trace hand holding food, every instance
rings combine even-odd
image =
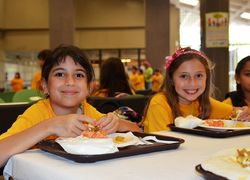
[[[94,122],[93,119],[81,114],[70,114],[68,115],[58,116],[54,118],[47,121],[49,129],[50,132],[51,130],[51,134],[54,134],[58,136],[65,137],[74,137],[78,136],[84,131],[88,129],[88,128],[83,122],[87,123],[91,123],[90,124]]]
[[[108,134],[113,133],[117,131],[119,127],[120,119],[118,116],[113,113],[108,113],[108,114],[104,116],[95,122],[95,126],[98,126],[101,130],[105,130]]]

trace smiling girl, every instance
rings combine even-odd
[[[187,48],[180,48],[171,56],[166,59],[166,68],[165,91],[157,94],[152,98],[146,110],[143,123],[145,132],[150,132],[164,130],[168,130],[168,124],[172,124],[176,117],[181,116],[193,115],[202,119],[227,119],[234,115],[236,110],[231,106],[216,100],[210,97],[211,75],[211,66],[207,57],[202,53],[193,49]],[[250,119],[249,114],[249,110],[245,109],[238,118],[240,120]]]
[[[60,46],[53,51],[50,57],[46,59],[45,63],[42,70],[42,86],[47,97],[46,99],[42,100],[28,108],[23,114],[18,117],[16,121],[8,131],[0,136],[0,147],[1,151],[0,156],[0,167],[4,164],[10,156],[24,151],[30,148],[43,139],[53,136],[74,137],[79,136],[83,131],[89,128],[85,125],[88,123],[93,124],[108,133],[112,133],[118,131],[140,131],[137,125],[131,122],[120,119],[111,112],[106,115],[99,112],[96,109],[86,102],[86,97],[88,96],[90,83],[93,78],[93,69],[83,51],[76,47],[72,46]]]

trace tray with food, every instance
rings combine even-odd
[[[241,135],[250,134],[250,122],[242,122],[233,120],[215,119],[202,120],[196,117],[190,116],[186,116],[188,117],[179,117],[175,119],[175,123],[173,124],[168,125],[171,130],[174,131],[192,134],[217,138],[223,138]]]
[[[126,132],[124,133],[114,133],[101,138],[97,137],[89,137],[79,136],[75,138],[65,138],[49,139],[42,141],[38,144],[38,148],[44,151],[81,163],[90,163],[105,160],[123,157],[126,157],[135,155],[167,150],[176,149],[185,141],[180,138],[145,133],[133,132]]]
[[[238,149],[229,149],[221,151],[212,156],[211,157],[195,167],[196,171],[197,171],[207,179],[219,180],[230,179],[250,179],[250,153],[249,148],[242,148]]]

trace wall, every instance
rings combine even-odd
[[[112,0],[107,1],[97,0],[76,0],[76,30],[75,41],[77,45],[83,48],[136,48],[145,46],[144,37],[144,27],[145,23],[144,12],[144,0],[126,0],[122,1]]]

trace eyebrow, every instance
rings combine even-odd
[[[54,69],[53,68],[52,73],[56,71],[61,70],[65,71],[67,69],[59,67]],[[84,69],[77,69],[74,71],[81,71],[85,73],[86,73],[86,70]]]

